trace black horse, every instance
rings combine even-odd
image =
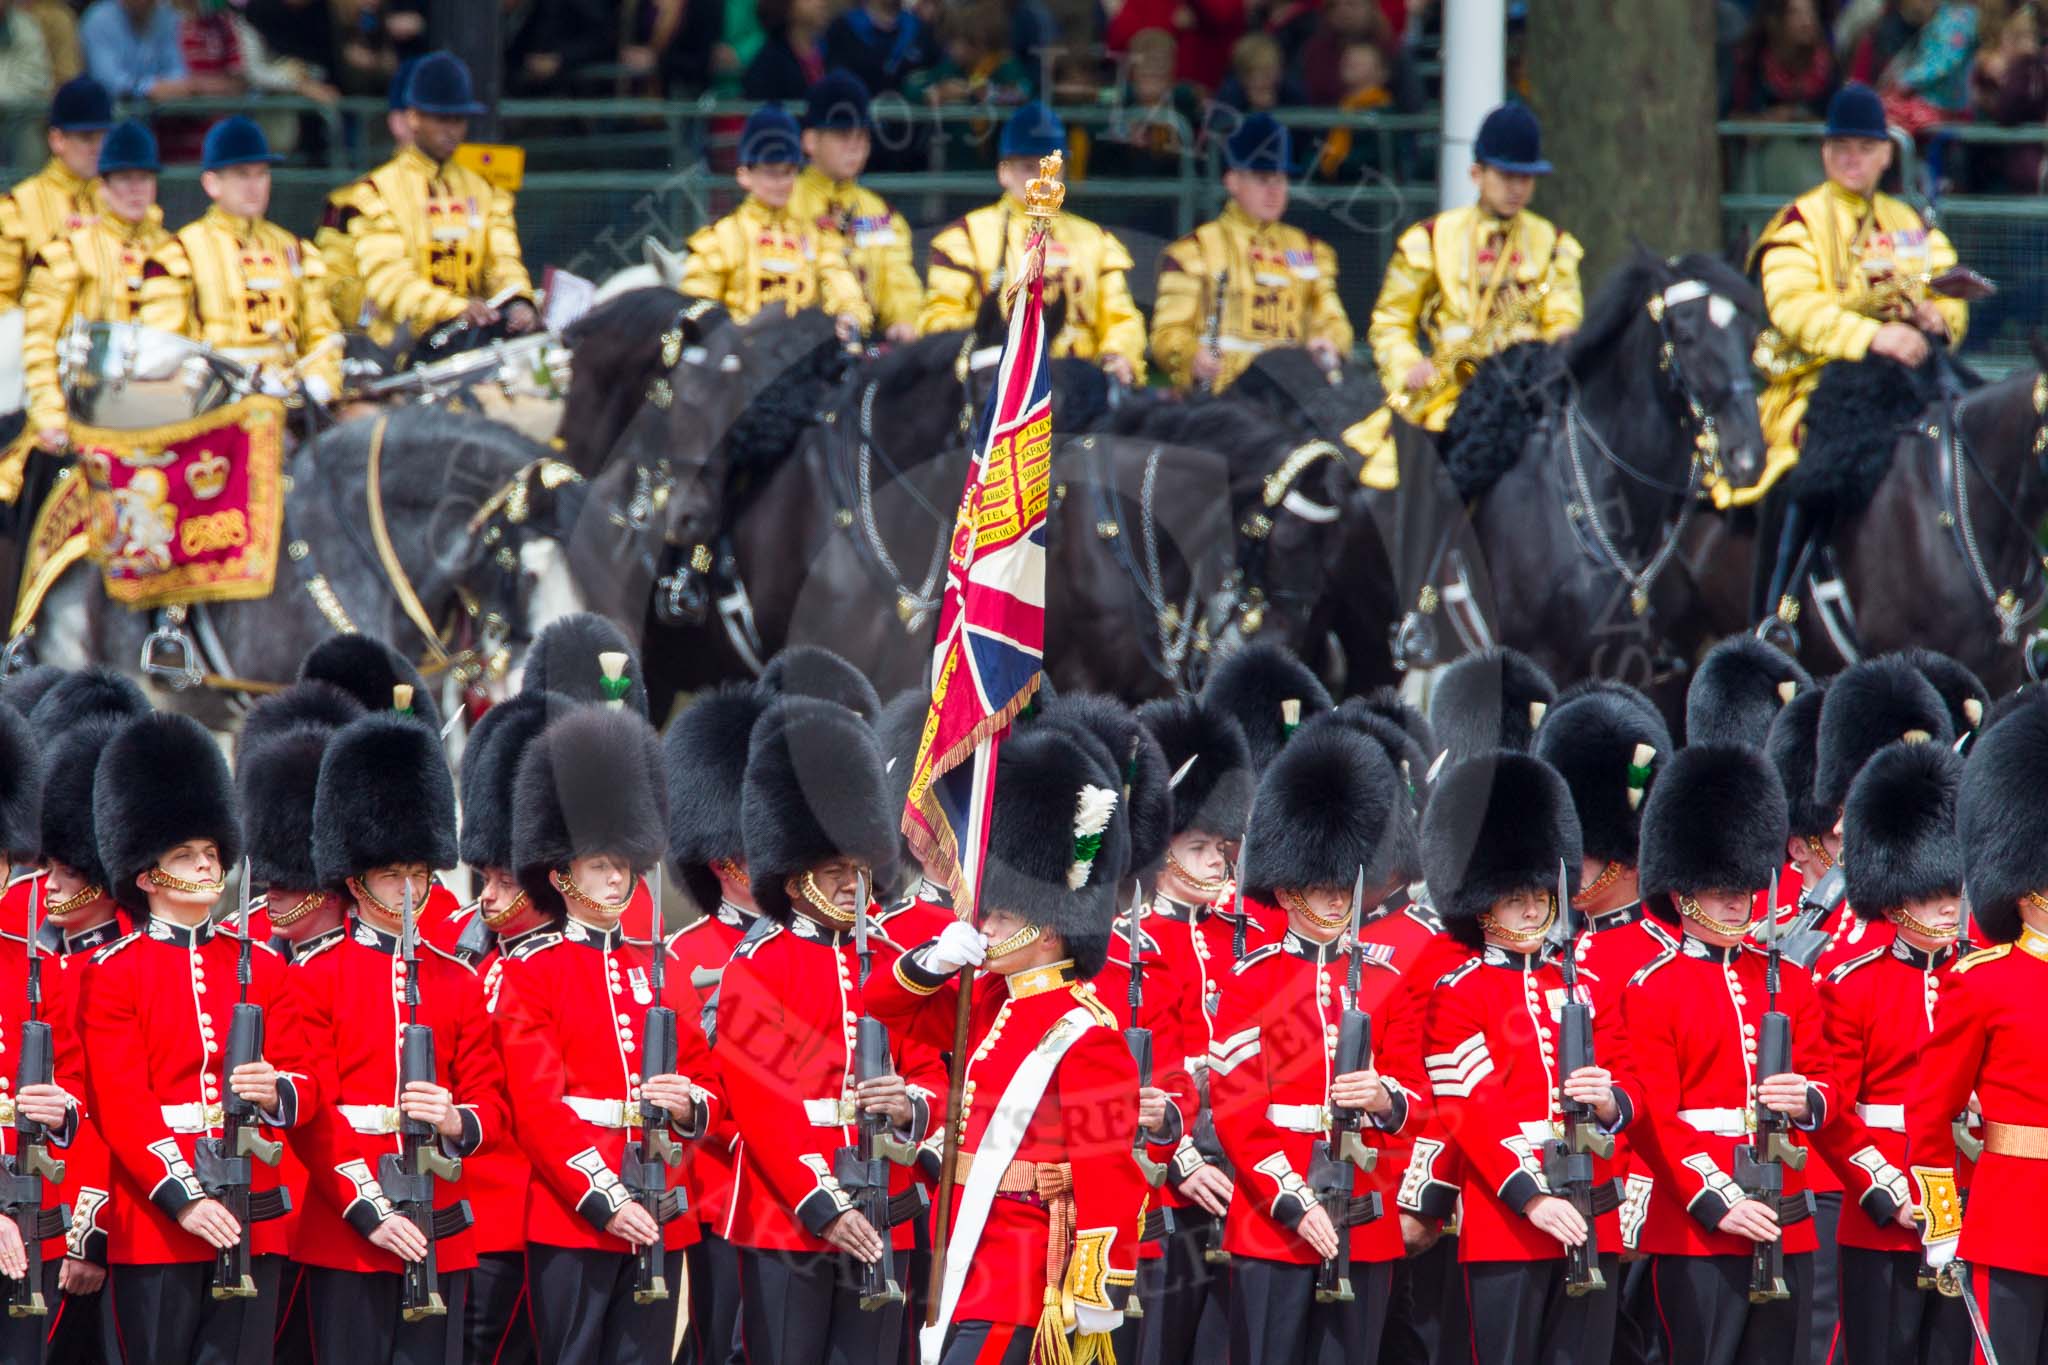
[[[1396,426],[1403,442],[1402,487],[1393,495],[1359,487],[1348,501],[1344,563],[1316,613],[1278,623],[1283,641],[1313,651],[1326,628],[1342,644],[1352,691],[1385,680],[1400,666],[1424,665],[1497,641],[1528,652],[1562,681],[1600,675],[1648,685],[1691,652],[1699,625],[1690,582],[1667,571],[1713,471],[1739,486],[1756,479],[1764,455],[1749,357],[1764,311],[1755,288],[1719,259],[1698,254],[1668,261],[1640,249],[1599,290],[1578,333],[1563,346],[1520,346],[1484,366],[1460,402],[1469,419],[1448,431],[1449,461],[1420,432]]]
[[[186,633],[206,646],[204,668],[225,678],[264,684],[290,682],[300,658],[323,637],[349,628],[392,642],[439,685],[452,669],[498,691],[510,685],[526,645],[546,622],[583,606],[561,545],[583,501],[583,485],[549,450],[486,418],[409,406],[335,427],[292,455],[276,586],[268,598],[196,608]],[[98,662],[134,671],[156,621],[109,602],[90,563],[81,563],[60,579],[43,605],[34,644],[41,660],[70,668]],[[165,700],[220,729],[228,723],[237,691],[226,686],[167,691]],[[373,501],[391,551],[387,561],[373,526]],[[373,449],[380,467],[374,486],[369,477]]]

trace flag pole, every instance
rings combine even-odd
[[[935,1327],[941,1313],[960,1144],[968,1040],[977,972],[970,964],[959,973],[954,1033],[949,1069],[946,1113],[925,1326]],[[1039,176],[1028,182],[1025,192],[1026,212],[1036,226],[1024,249],[1024,260],[1006,292],[1004,301],[1014,312],[1025,290],[1041,290],[1047,237],[1051,223],[1062,207],[1065,191],[1062,175],[1063,156],[1057,152],[1041,158]],[[962,882],[967,892],[966,918],[971,922],[979,918],[981,886],[993,804],[995,769],[1001,733],[983,740],[975,749],[969,824],[970,838],[960,852],[972,855],[972,863],[963,868]]]

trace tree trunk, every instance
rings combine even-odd
[[[1721,248],[1720,163],[1714,126],[1717,106],[1715,5],[1701,0],[1547,0],[1530,6],[1523,67],[1528,73],[1531,103],[1543,124],[1545,153],[1557,169],[1543,183],[1532,207],[1578,237],[1586,248],[1583,276],[1589,293],[1631,250],[1631,236],[1663,254]]]
[[[428,0],[429,36],[435,47],[447,49],[465,61],[470,69],[478,101],[491,112],[471,120],[469,137],[473,141],[490,141],[498,135],[497,105],[504,93],[504,50],[506,37],[502,5],[492,0]]]

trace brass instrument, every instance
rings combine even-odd
[[[1910,322],[1917,306],[1931,298],[1953,299],[1973,303],[1997,294],[1997,285],[1987,277],[1965,267],[1956,266],[1940,272],[1925,271],[1890,275],[1843,299],[1844,306],[1855,313],[1884,322],[1899,321]],[[1759,334],[1751,359],[1772,380],[1818,368],[1827,358],[1814,356],[1797,347],[1775,327],[1767,327]]]
[[[1466,338],[1435,345],[1429,358],[1434,370],[1430,383],[1421,389],[1399,389],[1387,398],[1388,408],[1405,419],[1419,422],[1421,414],[1434,410],[1446,396],[1468,385],[1483,361],[1516,343],[1541,334],[1536,312],[1551,287],[1547,281],[1531,290],[1504,289],[1493,307]]]

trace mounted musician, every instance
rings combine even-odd
[[[1479,191],[1477,204],[1444,211],[1409,228],[1397,243],[1371,317],[1367,336],[1387,399],[1384,406],[1348,430],[1344,439],[1368,459],[1362,482],[1387,490],[1398,483],[1391,424],[1394,416],[1436,433],[1444,431],[1463,389],[1481,362],[1522,341],[1566,341],[1577,329],[1585,314],[1579,269],[1584,250],[1573,236],[1527,209],[1539,179],[1553,169],[1542,155],[1539,122],[1525,106],[1510,103],[1494,110],[1483,120],[1474,144],[1471,176]]]
[[[1714,488],[1718,507],[1754,505],[1794,466],[1816,434],[1806,423],[1810,401],[1830,363],[1881,357],[1918,371],[1937,347],[1953,353],[1968,326],[1968,299],[1989,292],[1985,281],[1955,270],[1958,255],[1945,233],[1928,225],[1912,206],[1877,189],[1895,154],[1879,95],[1867,86],[1851,83],[1838,91],[1829,104],[1821,154],[1826,180],[1779,211],[1751,247],[1747,269],[1760,280],[1772,328],[1758,341],[1757,362],[1769,377],[1758,407],[1769,446],[1763,477],[1746,489]],[[1759,530],[1759,558],[1772,555],[1768,588],[1756,605],[1788,625],[1796,616],[1795,569],[1812,536],[1812,509],[1792,487],[1766,503]],[[1842,438],[1824,422],[1817,434],[1824,441]],[[1781,509],[1782,526],[1770,526]]]

